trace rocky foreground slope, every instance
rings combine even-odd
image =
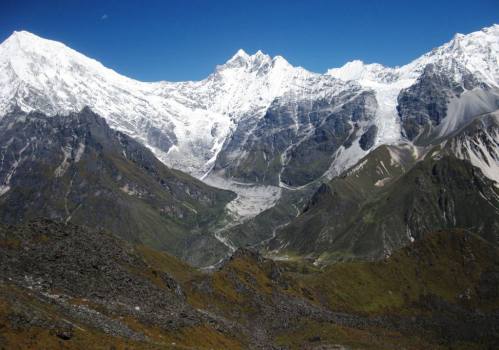
[[[256,252],[240,249],[218,269],[210,273],[198,271],[165,254],[146,247],[131,245],[106,233],[68,224],[59,224],[46,220],[39,220],[18,226],[2,226],[0,230],[0,349],[37,349],[43,343],[43,348],[100,349],[116,348],[155,349],[259,349],[406,348],[410,349],[479,348],[493,347],[499,345],[499,256],[497,248],[472,233],[461,231],[437,232],[379,262],[373,263],[340,263],[321,270],[305,262],[277,262],[264,259]]]

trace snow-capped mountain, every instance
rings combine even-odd
[[[346,81],[354,80],[364,87],[375,91],[380,106],[378,113],[379,138],[384,141],[400,139],[401,132],[411,140],[417,136],[408,134],[406,130],[401,130],[400,119],[404,127],[404,111],[400,110],[401,99],[407,89],[416,84],[416,96],[411,96],[412,100],[420,98],[424,91],[427,95],[432,90],[455,90],[441,96],[445,101],[439,101],[446,105],[442,117],[441,125],[438,129],[438,136],[442,137],[450,134],[469,122],[471,118],[479,114],[491,112],[499,107],[497,103],[499,99],[499,25],[495,25],[467,35],[456,34],[451,41],[437,48],[406,65],[399,67],[385,67],[379,64],[366,64],[358,60],[347,63],[342,67],[328,70],[327,74]],[[411,110],[408,117],[414,118],[415,111]],[[438,103],[435,99],[424,104]],[[425,72],[432,77],[425,77]]]
[[[0,96],[0,114],[4,114],[15,105],[26,111],[39,110],[50,115],[61,114],[80,110],[85,106],[89,106],[107,119],[110,125],[140,140],[154,150],[161,159],[170,165],[198,176],[203,175],[211,166],[226,137],[244,115],[262,113],[275,98],[291,91],[317,93],[313,76],[319,76],[303,69],[293,67],[280,56],[272,58],[260,52],[250,56],[241,50],[223,65],[217,67],[214,73],[203,81],[174,83],[168,82],[146,83],[127,78],[58,42],[44,39],[25,31],[15,32],[0,47],[0,82],[2,89]]]
[[[327,74],[347,82],[353,81],[374,94],[378,105],[373,123],[378,129],[375,144],[392,143],[378,147],[373,147],[361,156],[357,164],[317,189],[297,217],[277,227],[267,244],[272,253],[283,256],[298,254],[317,257],[316,263],[330,259],[360,257],[369,259],[383,257],[437,229],[449,227],[463,227],[480,234],[492,243],[497,244],[499,168],[499,26],[496,25],[468,35],[457,34],[451,41],[404,66],[392,68],[353,60],[342,67],[329,70]]]
[[[13,33],[0,47],[0,116],[17,107],[25,111],[36,110],[50,116],[78,111],[87,106],[105,118],[110,126],[125,133],[146,145],[167,165],[187,172],[202,179],[214,166],[218,155],[229,137],[235,133],[241,121],[248,120],[254,123],[263,118],[270,105],[278,99],[282,102],[289,101],[317,100],[341,92],[344,86],[356,86],[356,83],[344,83],[331,77],[309,72],[302,68],[292,66],[283,58],[279,56],[272,58],[260,52],[250,55],[241,50],[202,81],[173,83],[169,82],[144,83],[127,78],[58,42],[44,39],[24,31]],[[242,208],[244,214],[257,212],[272,204],[279,195],[280,189],[265,187],[252,196],[252,192],[240,199],[241,205],[249,204],[250,208]],[[247,193],[241,188],[233,188],[232,183],[211,178],[206,181]],[[272,200],[262,199],[261,192],[270,193]],[[236,157],[243,158],[247,155],[243,152]],[[292,125],[299,124],[299,120],[293,120]],[[236,148],[242,149],[242,145],[235,144]]]
[[[291,65],[281,56],[271,57],[259,51],[251,56],[241,50],[204,80],[184,82],[141,82],[125,77],[60,43],[42,38],[24,31],[14,33],[0,45],[0,116],[17,107],[25,111],[37,110],[50,116],[78,111],[87,105],[105,118],[111,127],[121,131],[145,144],[166,164],[223,187],[230,187],[236,181],[267,186],[263,191],[273,198],[268,204],[254,203],[253,214],[265,208],[278,198],[281,189],[297,189],[324,176],[334,176],[355,163],[378,145],[406,141],[421,145],[439,141],[455,132],[478,115],[499,109],[499,25],[466,35],[457,34],[452,40],[404,66],[393,68],[353,61],[340,68],[331,69],[325,74],[317,74]],[[267,197],[260,191],[257,197]]]
[[[386,67],[377,63],[369,64],[356,60],[346,63],[343,67],[330,69],[327,73],[343,80],[355,80],[364,84],[375,83],[392,83],[406,80],[414,82],[423,72],[425,67],[429,64],[434,64],[449,72],[453,73],[456,81],[462,80],[464,75],[467,71],[478,76],[483,81],[492,86],[498,86],[499,82],[499,25],[494,25],[468,35],[456,34],[452,40],[434,49],[406,65],[399,67]]]

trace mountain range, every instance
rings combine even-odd
[[[499,290],[499,24],[465,35],[457,34],[448,42],[399,68],[354,61],[320,74],[290,64],[281,56],[271,57],[259,51],[252,55],[240,50],[204,80],[181,82],[142,82],[127,78],[63,44],[25,31],[15,32],[0,45],[0,325],[0,345],[22,344],[22,348],[36,348],[36,338],[53,347],[87,348],[92,344],[149,349],[182,348],[328,349],[332,348],[443,348],[496,347]]]
[[[443,147],[454,157],[467,160],[491,180],[498,181],[497,127],[480,136],[467,136],[462,131],[481,116],[496,111],[499,105],[499,26],[495,25],[467,35],[456,34],[452,40],[404,66],[393,68],[353,61],[320,75],[291,65],[281,56],[271,57],[259,51],[252,56],[240,50],[204,80],[185,82],[141,82],[126,78],[62,44],[24,31],[14,33],[0,45],[0,114],[38,112],[50,117],[77,113],[87,107],[102,117],[109,126],[145,146],[165,165],[186,172],[210,185],[236,192],[238,196],[227,204],[222,225],[218,225],[216,236],[231,252],[237,245],[258,244],[271,238],[303,208],[323,182],[328,182],[369,158],[372,152],[382,146],[389,146],[391,156],[385,162],[397,162],[397,154],[412,153],[413,163],[419,162],[435,147]],[[21,157],[20,153],[3,166],[2,192],[8,192],[9,182],[16,178],[15,162]],[[17,151],[3,147],[5,152],[19,152],[27,143],[21,143]],[[66,157],[65,145],[61,145],[58,157]],[[276,214],[283,205],[292,211]],[[449,140],[454,143],[453,147],[443,145]],[[4,128],[10,128],[4,117]]]

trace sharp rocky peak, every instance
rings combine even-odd
[[[239,49],[226,63],[217,67],[217,71],[228,69],[240,69],[242,68],[248,71],[252,71],[259,70],[266,67],[274,67],[279,65],[288,67],[292,67],[282,56],[277,56],[273,57],[259,50],[252,55],[248,54],[245,50]]]

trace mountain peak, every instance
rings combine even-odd
[[[23,30],[19,30],[21,31],[13,31],[12,34],[4,41],[13,40],[17,40],[21,39],[21,40],[26,38],[33,37],[40,38],[30,32]]]
[[[427,64],[431,63],[439,65],[445,65],[445,70],[453,72],[453,79],[458,80],[462,79],[462,75],[468,72],[480,77],[481,80],[491,86],[498,86],[499,82],[499,69],[497,65],[499,54],[499,25],[493,25],[468,34],[462,34],[458,33],[453,36],[452,40],[424,55],[407,65],[418,71],[422,71]]]
[[[252,56],[257,57],[263,57],[268,55],[264,54],[261,50],[259,50]]]
[[[4,42],[0,44],[0,47],[6,47],[4,46],[13,47],[31,48],[35,50],[40,49],[42,45],[44,46],[48,44],[59,45],[64,46],[61,43],[54,41],[42,38],[30,32],[23,30],[18,31],[14,31]]]
[[[271,57],[260,50],[257,51],[253,54],[249,54],[243,49],[239,49],[229,60],[228,62],[235,60],[242,59],[246,61],[254,60],[264,58],[269,58]]]
[[[232,60],[240,58],[245,59],[249,58],[249,56],[247,52],[243,49],[239,49],[232,57],[229,61]]]
[[[24,30],[20,30],[18,31],[13,31],[13,34],[12,32],[11,36],[19,38],[36,38],[41,39],[40,37],[28,31]]]
[[[239,49],[225,64],[219,66],[217,70],[229,68],[240,68],[244,67],[252,70],[253,68],[261,66],[263,64],[272,62],[272,58],[268,55],[259,50],[251,56],[245,51],[243,49]]]
[[[43,38],[25,30],[15,31],[4,41],[0,45],[0,62],[5,61],[9,61],[16,71],[19,76],[28,77],[33,72],[29,73],[35,66],[41,67],[43,65],[52,64],[61,65],[61,60],[65,60],[70,57],[88,58],[58,41]],[[36,79],[36,74],[30,78],[30,80]]]

